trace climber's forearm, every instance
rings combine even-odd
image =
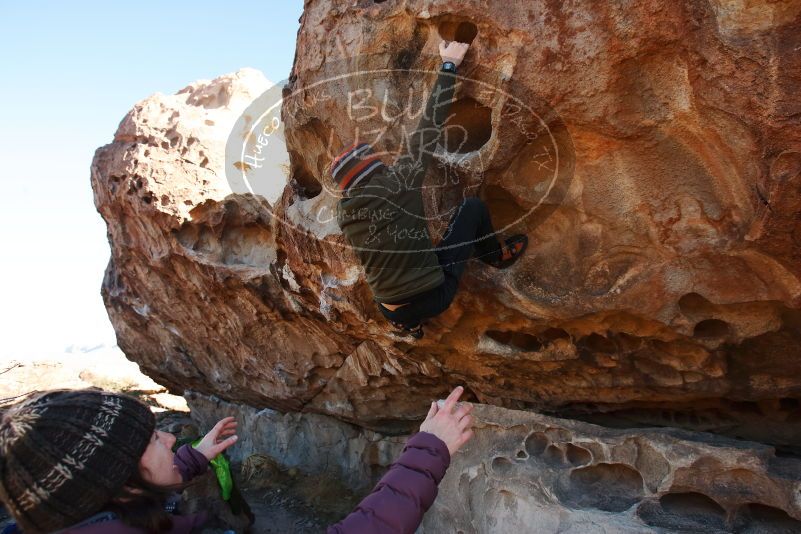
[[[440,137],[443,124],[448,117],[456,87],[456,74],[441,69],[439,73],[415,132],[420,134],[419,138],[423,140],[422,147],[428,146],[432,141],[436,142]]]
[[[407,144],[404,156],[400,160],[412,174],[411,179],[406,182],[415,187],[421,187],[425,172],[433,159],[433,155],[440,140],[443,126],[449,115],[456,90],[456,74],[444,70],[440,70],[416,129],[404,139]]]

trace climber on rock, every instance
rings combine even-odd
[[[477,197],[467,198],[454,212],[443,238],[435,249],[427,228],[422,193],[424,176],[431,162],[455,93],[457,66],[461,64],[469,45],[464,43],[442,41],[438,49],[443,62],[417,127],[405,142],[401,154],[392,165],[386,166],[372,151],[369,144],[356,141],[332,161],[330,171],[341,197],[337,205],[337,222],[364,267],[367,281],[380,311],[396,328],[417,338],[422,338],[422,320],[442,314],[453,301],[468,259],[473,256],[496,268],[506,269],[521,257],[527,247],[528,237],[521,234],[510,237],[501,244],[496,237],[486,205]]]

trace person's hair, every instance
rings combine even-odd
[[[122,522],[129,526],[141,529],[153,534],[169,531],[173,527],[172,516],[165,509],[167,497],[174,491],[181,491],[192,483],[186,482],[168,486],[161,486],[153,484],[145,480],[137,468],[122,488],[114,495],[103,509],[117,514]]]

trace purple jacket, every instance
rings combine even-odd
[[[118,519],[103,522],[103,513],[98,515],[65,530],[59,532],[59,534],[142,534],[142,530],[128,526]],[[174,464],[178,469],[185,482],[207,471],[209,462],[204,455],[188,445],[183,445],[176,452],[174,459]],[[188,534],[194,531],[199,531],[207,519],[206,513],[187,516],[172,515],[173,527],[168,534]],[[94,519],[102,522],[90,522]]]
[[[327,534],[373,533],[390,534],[412,534],[419,526],[425,513],[434,501],[437,494],[437,487],[450,463],[450,454],[444,442],[432,434],[425,432],[419,432],[408,440],[399,459],[391,467],[378,483],[372,492],[360,502],[356,509],[343,520],[327,529]]]
[[[408,440],[398,460],[394,462],[369,495],[362,500],[353,512],[340,522],[327,528],[327,534],[383,533],[392,534],[413,534],[420,524],[425,513],[434,501],[437,494],[437,487],[450,463],[450,454],[444,442],[432,434],[425,432],[419,432]],[[185,481],[205,472],[209,465],[204,455],[185,444],[176,453],[174,461]],[[72,527],[58,534],[142,534],[141,530],[129,527],[118,520]],[[206,519],[205,513],[191,516],[173,516],[173,528],[168,534],[188,534],[201,528]]]

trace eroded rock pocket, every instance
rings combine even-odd
[[[573,507],[582,508],[593,508],[610,512],[623,512],[642,499],[644,494],[643,479],[639,472],[627,465],[616,463],[601,463],[596,465],[574,469],[570,474],[559,486],[557,492],[560,499],[564,503]]]

